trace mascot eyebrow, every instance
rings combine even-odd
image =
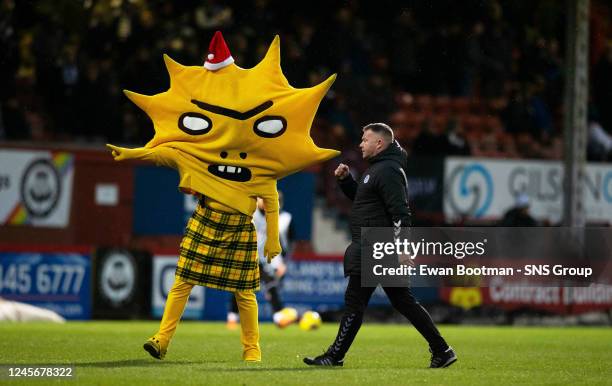
[[[222,115],[239,120],[245,120],[250,118],[266,110],[272,106],[273,102],[269,100],[259,105],[252,109],[245,112],[241,112],[220,106],[207,103],[193,99],[190,101],[201,109],[212,112],[216,114]]]

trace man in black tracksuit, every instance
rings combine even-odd
[[[340,164],[335,172],[342,190],[353,202],[350,219],[352,240],[344,255],[344,274],[350,278],[345,294],[345,311],[341,320],[338,333],[334,342],[325,353],[315,358],[305,358],[304,362],[309,365],[330,366],[342,366],[344,357],[361,326],[364,312],[376,287],[361,287],[361,227],[393,227],[395,231],[410,225],[410,213],[408,205],[406,169],[407,165],[407,154],[394,139],[392,129],[384,123],[373,123],[364,127],[360,147],[363,157],[371,164],[358,183],[350,175],[348,166]],[[441,336],[428,313],[413,296],[409,287],[383,287],[393,307],[409,320],[428,342],[432,355],[430,367],[436,368],[448,366],[456,361],[456,355]]]

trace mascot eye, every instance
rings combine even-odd
[[[283,134],[287,127],[287,123],[284,117],[278,116],[265,116],[258,119],[254,124],[254,132],[258,135],[262,137],[268,138],[272,138],[277,137]]]
[[[183,114],[179,118],[178,125],[181,130],[188,134],[193,135],[200,135],[208,133],[212,127],[212,121],[207,117],[202,114],[193,112],[188,112]]]

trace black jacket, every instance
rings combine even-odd
[[[363,174],[358,184],[351,176],[339,181],[339,185],[346,196],[353,201],[350,219],[351,236],[352,241],[345,252],[344,261],[344,269],[345,275],[359,275],[361,271],[361,227],[392,227],[397,228],[410,226],[410,212],[408,204],[408,187],[406,170],[407,166],[407,155],[396,140],[385,150],[369,160],[370,166]]]

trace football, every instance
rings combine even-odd
[[[312,311],[308,311],[303,314],[299,324],[300,329],[307,331],[318,329],[322,325],[322,321],[320,316],[318,312]]]
[[[277,327],[284,328],[297,321],[298,319],[298,313],[296,309],[291,307],[286,307],[281,310],[277,312],[273,315],[273,320]]]

